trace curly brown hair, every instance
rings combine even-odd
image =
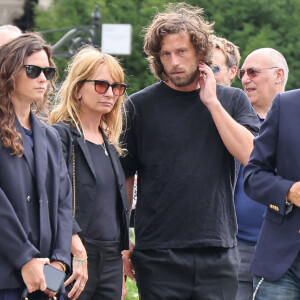
[[[213,32],[213,27],[214,23],[210,23],[203,18],[203,8],[195,7],[185,3],[170,3],[165,6],[165,12],[158,13],[154,18],[152,23],[144,29],[145,34],[144,43],[144,51],[148,56],[148,60],[150,63],[150,69],[156,78],[164,81],[168,79],[167,75],[161,62],[160,57],[161,44],[163,39],[166,35],[183,32],[188,33],[197,53],[203,55],[203,62],[211,66],[212,62],[212,55],[213,45],[210,36]]]
[[[16,81],[24,65],[25,59],[35,52],[43,50],[45,51],[48,57],[50,66],[55,66],[55,65],[52,59],[52,50],[50,46],[46,44],[42,37],[36,33],[26,33],[0,47],[0,133],[2,141],[4,147],[10,149],[12,155],[22,156],[24,152],[23,143],[21,135],[17,130],[15,126],[15,112],[12,103],[13,92],[15,91]],[[51,86],[54,91],[54,83],[56,78],[55,78],[49,82],[48,89],[44,96],[43,101],[36,103],[34,108],[35,113],[39,113],[45,106]]]

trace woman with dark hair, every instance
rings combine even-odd
[[[123,70],[117,60],[108,54],[104,54],[92,46],[85,46],[74,56],[69,65],[68,75],[58,94],[59,104],[52,112],[50,116],[50,122],[58,131],[62,141],[64,154],[71,179],[73,183],[73,215],[75,219],[72,238],[73,272],[71,277],[67,280],[66,285],[74,281],[74,285],[68,296],[76,299],[98,299],[121,300],[123,268],[121,251],[128,248],[129,241],[128,237],[129,211],[126,190],[125,178],[118,158],[124,151],[119,143],[119,138],[122,128],[122,117],[121,108],[123,104],[126,87]],[[87,274],[87,260],[88,262],[88,277]]]
[[[54,88],[54,82],[56,70],[52,57],[52,50],[39,35],[31,34],[24,34],[0,47],[0,208],[0,299],[11,300],[20,300],[22,292],[26,286],[30,294],[28,299],[48,299],[56,294],[48,290],[43,271],[45,264],[50,264],[54,267],[63,271],[69,268],[72,224],[72,199],[71,186],[61,149],[61,143],[57,132],[52,128],[42,123],[35,114],[42,110],[46,102],[49,91]]]

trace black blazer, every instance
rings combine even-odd
[[[95,190],[96,177],[94,167],[88,147],[85,141],[76,128],[62,123],[52,125],[58,132],[61,138],[64,157],[68,168],[71,181],[73,180],[72,142],[73,140],[76,164],[75,170],[76,178],[76,196],[75,219],[73,223],[73,234],[78,233],[82,239],[83,238],[87,227],[91,210],[93,206],[91,205],[95,198],[96,188]],[[118,155],[113,145],[108,143],[104,134],[100,127],[106,147],[110,157],[118,186],[122,211],[120,212],[121,236],[121,250],[128,249],[129,247],[129,235],[128,231],[129,227],[129,213],[130,215],[126,190],[126,183],[124,174],[119,159]]]
[[[24,150],[24,156],[10,155],[11,151],[3,146],[0,139],[0,250],[0,289],[15,288],[23,288],[24,284],[20,274],[21,267],[35,257],[48,257],[52,260],[62,261],[70,267],[70,252],[72,232],[72,189],[63,157],[61,147],[61,142],[57,133],[54,129],[40,122],[32,113],[31,115],[34,145],[33,152],[27,138],[18,120],[16,120],[17,130],[22,134]]]

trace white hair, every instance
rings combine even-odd
[[[0,26],[0,30],[4,30],[11,31],[21,34],[22,34],[22,31],[16,26],[8,24]]]

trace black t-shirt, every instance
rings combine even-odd
[[[91,239],[103,241],[113,241],[120,240],[120,220],[118,204],[118,190],[115,176],[110,159],[110,157],[105,155],[102,146],[86,141],[88,146],[95,169],[96,177],[96,197],[93,202],[93,206],[90,217],[85,236]]]
[[[127,130],[124,137],[125,146],[128,150],[128,155],[121,160],[126,176],[130,176],[138,171],[138,184],[135,226],[136,240],[136,249],[165,248],[176,248],[210,246],[231,247],[236,243],[235,237],[237,230],[232,188],[235,176],[234,159],[225,147],[221,139],[210,113],[200,99],[199,90],[188,92],[182,92],[172,89],[161,81],[129,97],[126,102],[127,116]],[[229,114],[238,122],[246,127],[255,134],[259,131],[259,121],[246,95],[242,90],[218,85],[217,90],[218,99]]]

